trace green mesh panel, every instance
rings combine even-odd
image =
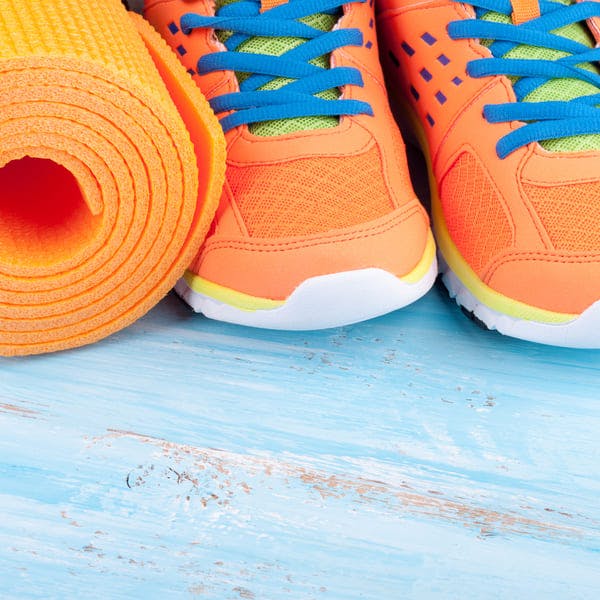
[[[586,82],[575,79],[562,78],[548,81],[526,96],[522,101],[529,102],[567,100],[586,95],[594,94],[598,92],[596,87]],[[564,152],[576,152],[600,149],[600,134],[580,136],[541,141],[540,145],[549,151]],[[521,45],[508,52],[504,57],[511,58],[556,60],[567,54],[550,49]],[[574,24],[552,31],[556,34],[583,44],[590,48],[595,47],[595,42],[589,30],[582,24]],[[510,18],[498,13],[489,12],[481,18],[488,21],[507,23],[511,22]],[[596,67],[588,63],[582,67],[596,72]],[[485,46],[490,44],[490,40],[482,40]],[[569,0],[560,2],[564,4],[571,4]],[[511,78],[513,82],[517,79]]]
[[[275,136],[288,134],[298,131],[331,128],[339,125],[339,118],[326,116],[292,118],[249,124],[250,133],[261,136]],[[285,52],[302,44],[305,40],[300,38],[286,37],[251,37],[239,46],[238,51],[243,52],[279,56]],[[319,13],[299,20],[308,25],[325,32],[332,30],[339,19],[341,14],[332,14]],[[277,78],[258,89],[265,90],[275,90],[294,80],[285,78]],[[340,92],[337,88],[321,92],[316,96],[329,100],[334,100],[340,97]],[[330,68],[330,55],[324,55],[309,62],[315,65],[326,69]],[[232,33],[221,31],[217,36],[224,43]],[[216,4],[217,8],[232,3],[238,0],[218,0]],[[236,76],[241,83],[250,74],[237,72]]]

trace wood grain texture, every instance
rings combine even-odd
[[[2,598],[336,598],[596,598],[600,587],[600,353],[550,348],[512,340],[481,330],[461,315],[439,288],[405,311],[366,323],[317,333],[267,332],[214,323],[192,314],[172,295],[134,327],[90,348],[43,357],[0,360],[0,589]]]

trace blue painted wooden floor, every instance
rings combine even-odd
[[[45,357],[0,360],[0,594],[1,598],[315,598],[319,599],[490,598],[597,598],[600,585],[600,352],[554,349],[508,339],[483,331],[466,319],[439,288],[405,311],[364,324],[317,333],[262,332],[208,321],[192,314],[172,295],[134,327],[94,347]]]

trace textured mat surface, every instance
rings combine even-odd
[[[150,309],[166,294],[191,260],[210,224],[219,197],[224,167],[224,144],[219,126],[203,97],[161,39],[138,15],[129,16],[119,0],[83,3],[78,0],[0,0],[0,355],[28,354],[74,347],[95,341],[128,325]]]

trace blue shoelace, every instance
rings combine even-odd
[[[323,68],[313,65],[310,61],[345,46],[361,46],[364,42],[359,29],[342,29],[324,32],[297,20],[311,15],[338,10],[349,1],[361,3],[367,0],[295,0],[262,13],[260,0],[240,0],[219,9],[214,17],[189,13],[181,18],[181,30],[188,35],[195,29],[207,28],[230,32],[230,37],[224,42],[228,52],[217,52],[201,57],[198,63],[199,74],[225,70],[250,74],[240,84],[240,91],[221,95],[212,99],[210,103],[216,114],[233,111],[220,120],[225,132],[241,125],[289,118],[373,114],[371,106],[365,102],[348,99],[329,100],[314,96],[320,92],[349,85],[364,86],[362,77],[358,69],[346,67]],[[303,43],[278,56],[238,51],[239,46],[248,39],[255,37],[287,37],[305,39]],[[294,80],[275,90],[260,90],[264,86],[278,77]]]
[[[467,72],[472,78],[500,75],[519,77],[513,86],[518,102],[484,106],[484,116],[489,123],[524,121],[523,126],[500,139],[496,149],[499,157],[504,158],[517,149],[530,143],[589,134],[600,134],[600,93],[578,97],[571,100],[557,101],[523,102],[527,95],[549,80],[564,78],[584,81],[600,89],[600,75],[579,65],[600,61],[600,49],[588,47],[575,41],[549,32],[565,26],[579,23],[594,17],[600,17],[600,3],[593,1],[565,5],[545,0],[540,0],[540,17],[519,25],[490,22],[478,18],[449,23],[448,31],[451,39],[464,39],[475,38],[493,40],[489,48],[494,58],[475,59],[467,64]],[[520,45],[533,46],[560,51],[568,55],[556,60],[505,58],[506,53]],[[509,0],[468,0],[476,8],[476,15],[480,17],[490,11],[511,17],[512,8]]]

